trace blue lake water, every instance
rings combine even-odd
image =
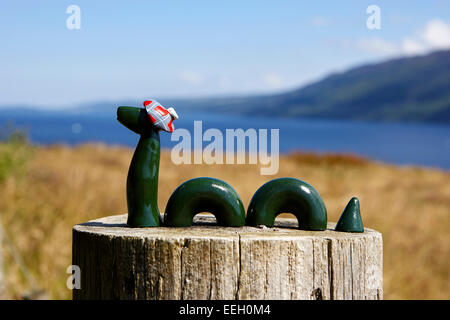
[[[404,165],[417,165],[450,169],[450,125],[440,125],[375,123],[343,121],[253,118],[220,115],[214,114],[189,114],[174,122],[176,128],[185,128],[192,132],[194,120],[202,120],[203,132],[209,128],[216,128],[222,131],[225,137],[225,129],[247,128],[264,129],[279,129],[280,153],[286,153],[297,150],[304,151],[343,153],[350,153],[389,163]],[[39,144],[48,144],[61,143],[71,145],[94,141],[103,142],[109,144],[119,144],[134,147],[137,143],[138,137],[116,121],[114,112],[109,116],[88,115],[50,114],[46,115],[28,113],[15,117],[0,115],[0,125],[10,121],[17,127],[27,131],[32,142]],[[161,136],[161,146],[169,148],[177,143],[170,140],[170,134],[163,132]],[[210,142],[202,142],[205,147]],[[268,143],[270,148],[270,138]]]

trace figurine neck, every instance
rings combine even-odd
[[[160,215],[157,203],[159,166],[160,156],[160,142],[158,130],[151,130],[142,133],[132,159],[128,174],[127,185],[128,220],[127,225],[134,227],[159,226],[160,220]]]

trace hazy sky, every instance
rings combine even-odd
[[[0,53],[0,105],[23,103],[55,108],[96,100],[139,99],[149,97],[183,97],[272,92],[290,89],[318,79],[331,72],[342,71],[351,66],[409,54],[418,54],[441,48],[450,48],[450,0],[423,1],[242,1],[119,1],[28,1],[2,1],[0,13],[1,48]],[[369,30],[366,26],[367,6],[377,4],[381,11],[381,30]],[[68,29],[66,23],[70,15],[66,11],[70,5],[77,5],[81,10],[80,29]]]

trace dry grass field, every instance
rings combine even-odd
[[[364,225],[382,232],[384,241],[384,283],[385,299],[450,299],[449,267],[450,255],[450,173],[442,171],[415,167],[401,167],[377,163],[351,156],[302,154],[293,154],[281,157],[279,173],[274,176],[261,176],[257,165],[175,165],[170,161],[170,152],[164,151],[161,158],[159,193],[159,205],[162,212],[172,191],[185,180],[201,176],[209,176],[222,179],[233,186],[247,206],[254,192],[265,182],[276,177],[290,176],[304,180],[314,186],[322,196],[328,209],[329,221],[337,221],[348,200],[355,195],[360,199]],[[66,269],[71,263],[71,231],[72,225],[108,215],[126,213],[125,183],[132,150],[127,148],[92,144],[72,148],[64,146],[39,147],[23,145],[0,144],[0,217],[4,229],[38,286],[48,291],[52,299],[71,299],[71,293],[66,287]],[[30,288],[29,280],[20,269],[10,250],[4,245],[4,267],[6,275],[7,298],[21,298]]]

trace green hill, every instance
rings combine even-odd
[[[342,73],[332,74],[321,80],[296,90],[274,95],[267,95],[243,97],[217,98],[170,101],[173,105],[198,111],[204,110],[258,116],[305,117],[384,121],[419,121],[450,122],[450,50],[436,52],[423,56],[400,58],[381,63],[361,66]]]

